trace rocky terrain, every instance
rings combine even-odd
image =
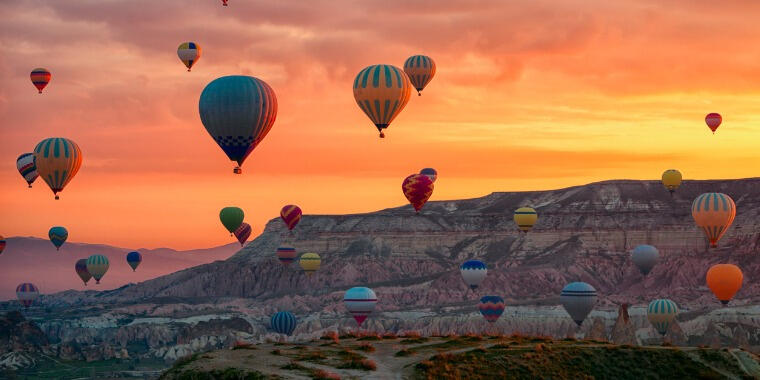
[[[364,331],[387,332],[417,331],[425,335],[476,332],[541,335],[561,338],[571,335],[604,338],[627,344],[661,343],[646,320],[644,307],[651,299],[665,297],[675,300],[683,311],[668,338],[675,344],[743,347],[760,351],[760,286],[755,277],[760,271],[760,256],[757,251],[760,234],[760,179],[710,181],[686,181],[672,198],[658,181],[610,181],[551,191],[496,193],[470,200],[429,202],[418,216],[407,206],[358,215],[306,215],[292,234],[278,218],[270,221],[262,234],[228,260],[214,262],[105,292],[66,291],[41,297],[39,304],[24,313],[36,322],[54,346],[72,345],[82,353],[99,346],[101,354],[85,357],[89,360],[109,359],[123,348],[132,356],[158,358],[170,362],[193,352],[232,347],[237,341],[260,342],[276,336],[268,328],[268,317],[278,310],[291,310],[300,318],[293,340],[309,340],[331,330],[356,330],[356,325],[342,305],[343,291],[356,285],[373,287],[379,300],[375,314],[362,325]],[[718,191],[731,195],[738,207],[737,218],[716,249],[711,249],[690,215],[691,201],[701,192]],[[558,292],[569,281],[584,281],[593,285],[601,294],[597,307],[579,330],[558,305]],[[722,307],[704,285],[705,272],[714,263],[735,263],[744,271],[744,285],[729,307]],[[307,278],[295,264],[285,268],[273,255],[280,244],[292,244],[301,252],[318,252],[322,257],[322,269]],[[484,260],[489,266],[488,278],[476,292],[462,282],[457,266],[469,257]],[[640,243],[659,247],[661,260],[645,278],[630,264],[630,250]],[[484,294],[502,295],[508,306],[499,322],[489,326],[477,312],[477,300]],[[532,231],[524,235],[513,224],[511,211],[525,204],[538,209],[539,221]],[[15,303],[0,305],[0,311],[19,308]]]

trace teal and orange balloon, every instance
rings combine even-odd
[[[434,188],[433,182],[431,180],[427,175],[421,174],[413,174],[404,179],[402,186],[402,190],[405,196],[417,213],[418,213],[431,196]]]
[[[82,154],[80,149],[74,141],[66,138],[55,137],[45,139],[36,145],[34,152],[34,158],[38,174],[48,185],[53,192],[56,200],[59,199],[58,193],[62,191],[67,184],[72,180],[79,170],[82,162]]]
[[[668,299],[656,299],[650,303],[647,309],[647,318],[657,332],[664,336],[667,332],[670,326],[675,320],[679,311],[676,303]]]
[[[430,57],[423,55],[414,55],[407,59],[404,64],[404,71],[408,76],[412,84],[417,91],[419,96],[421,96],[421,92],[432,79],[436,71],[436,66],[434,61]]]
[[[356,102],[361,109],[375,125],[381,138],[385,137],[383,130],[387,128],[403,109],[409,101],[411,89],[411,83],[403,70],[391,65],[380,64],[366,67],[356,76],[353,86],[353,91]]]
[[[31,71],[30,78],[33,84],[38,90],[39,94],[42,94],[42,90],[47,86],[51,79],[52,75],[47,69],[43,68],[36,68]]]
[[[96,280],[96,284],[99,284],[102,278],[109,269],[109,262],[107,258],[103,255],[96,254],[89,257],[86,262],[86,269],[92,276]]]
[[[49,238],[52,243],[58,251],[63,244],[64,244],[68,237],[68,232],[66,228],[61,226],[55,226],[49,229]]]
[[[710,243],[711,247],[716,247],[718,242],[732,224],[736,214],[736,207],[735,203],[731,197],[722,193],[703,193],[696,198],[692,205],[692,215],[697,225],[702,228]]]

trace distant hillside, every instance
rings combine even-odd
[[[6,239],[8,244],[0,257],[0,266],[4,274],[0,278],[0,299],[15,299],[15,289],[18,284],[24,282],[34,282],[44,294],[48,294],[70,289],[83,290],[105,290],[114,289],[129,283],[136,283],[178,271],[190,267],[226,259],[236,252],[240,247],[238,243],[206,249],[180,251],[164,248],[150,250],[146,249],[138,249],[144,260],[135,272],[127,265],[125,256],[131,249],[94,244],[66,242],[58,252],[48,240],[30,237],[11,237]],[[92,279],[86,288],[74,270],[75,261],[93,254],[101,254],[108,257],[110,264],[109,270],[99,286]]]

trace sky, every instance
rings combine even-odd
[[[213,0],[37,0],[0,3],[0,235],[45,237],[50,226],[66,225],[72,241],[131,247],[193,249],[230,243],[230,238],[217,218],[220,208],[231,205],[242,207],[256,235],[284,204],[299,204],[306,214],[337,214],[367,212],[406,204],[400,182],[423,167],[435,167],[439,174],[431,200],[471,198],[499,191],[552,189],[610,179],[658,179],[664,170],[677,167],[687,179],[741,178],[756,176],[760,128],[760,42],[760,28],[752,15],[760,14],[760,1],[554,0],[509,1],[497,0],[270,1],[230,0],[228,8]],[[201,125],[197,108],[201,90],[216,77],[236,74],[251,75],[266,81],[276,92],[279,108],[275,126],[243,165],[243,175],[233,175],[231,163]],[[422,53],[435,59],[438,72],[420,97],[414,95],[380,140],[374,126],[354,102],[351,86],[355,75],[367,65],[386,63],[401,67],[406,57]],[[72,138],[82,149],[83,166],[57,200],[40,178],[30,190],[16,170],[15,159],[46,137]],[[178,44],[188,41],[199,43],[204,54],[189,73],[175,55]],[[31,84],[28,73],[37,66],[51,70],[53,78],[41,96]],[[703,121],[708,112],[721,112],[724,122],[713,136]]]

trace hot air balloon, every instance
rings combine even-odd
[[[534,208],[526,207],[521,207],[514,211],[513,218],[515,222],[520,230],[526,233],[532,229],[538,218],[537,213]]]
[[[39,295],[39,290],[34,284],[30,283],[23,283],[18,285],[16,289],[16,294],[19,301],[25,308],[29,308],[38,297]]]
[[[276,251],[276,255],[281,263],[286,266],[293,262],[297,256],[296,249],[291,247],[278,247]]]
[[[485,263],[479,260],[469,260],[460,265],[460,272],[465,283],[472,289],[476,289],[485,278],[487,274],[487,267]]]
[[[197,62],[201,55],[201,47],[194,42],[185,42],[180,44],[177,50],[177,54],[180,60],[184,63],[187,68],[187,71],[190,72],[193,65]]]
[[[82,163],[82,157],[81,150],[75,142],[69,139],[63,138],[48,138],[38,143],[34,150],[35,162],[38,173],[49,186],[54,193],[55,199],[59,199],[58,195],[77,173]]]
[[[281,210],[280,214],[282,219],[290,231],[294,229],[301,219],[302,213],[301,209],[295,205],[285,205]]]
[[[430,57],[423,55],[414,55],[407,59],[404,64],[404,71],[408,76],[411,83],[418,92],[418,96],[421,96],[421,92],[432,79],[435,74],[436,68],[435,62]]]
[[[294,314],[288,311],[280,311],[273,315],[270,320],[270,325],[273,330],[278,333],[290,336],[295,329],[297,324],[297,320]]]
[[[741,288],[743,280],[743,274],[738,266],[730,264],[718,264],[711,267],[706,274],[706,281],[708,286],[721,303],[726,306],[736,293]]]
[[[595,289],[589,284],[582,282],[574,282],[565,286],[562,290],[560,297],[560,301],[567,312],[579,327],[591,311],[592,311],[597,300],[597,294]]]
[[[1,255],[6,246],[6,241],[2,235],[0,235],[0,253]]]
[[[43,89],[45,88],[51,79],[51,73],[47,69],[43,68],[36,68],[30,73],[30,78],[33,84],[38,90],[41,95]]]
[[[406,74],[400,69],[391,65],[380,64],[366,67],[357,74],[353,86],[353,92],[356,101],[359,106],[375,125],[381,138],[385,137],[383,129],[387,128],[394,119],[403,109],[410,99],[411,84]]]
[[[426,175],[433,183],[436,181],[437,177],[437,171],[433,168],[425,168],[421,170],[419,174]]]
[[[131,251],[133,252],[129,252],[126,256],[126,260],[128,264],[133,270],[133,272],[137,270],[136,269],[140,264],[142,260],[142,257],[140,253],[136,251]]]
[[[299,259],[299,263],[301,267],[307,275],[311,275],[311,274],[319,269],[321,265],[321,260],[320,256],[316,253],[304,253]]]
[[[96,280],[96,284],[99,284],[100,279],[104,276],[107,271],[109,267],[109,262],[106,257],[102,255],[97,254],[89,256],[86,262],[86,269],[92,276]]]
[[[17,158],[17,168],[19,172],[28,184],[28,187],[31,188],[33,183],[39,175],[36,168],[34,157],[34,153],[24,153]]]
[[[87,259],[81,259],[76,262],[75,266],[75,270],[77,274],[82,280],[83,281],[85,286],[86,286],[88,281],[92,278],[92,276],[87,269]]]
[[[715,132],[722,122],[722,117],[720,114],[716,113],[710,113],[705,117],[705,121],[707,125],[711,130],[714,134]]]
[[[670,325],[675,319],[678,313],[678,308],[675,302],[668,299],[656,299],[649,304],[647,311],[647,318],[654,328],[663,336],[666,334]]]
[[[222,5],[224,6],[228,6],[227,2],[229,1],[227,0],[220,0],[222,1]]]
[[[721,193],[705,193],[698,196],[694,201],[692,207],[692,215],[697,225],[703,229],[712,247],[716,247],[718,242],[732,223],[735,217],[736,211],[736,206],[732,198],[725,194]]]
[[[346,308],[352,315],[358,324],[360,326],[373,311],[377,303],[377,297],[372,289],[365,287],[354,287],[345,292],[344,298],[344,303]]]
[[[234,234],[242,246],[243,246],[246,241],[250,237],[252,230],[250,225],[244,222],[235,230]]]
[[[220,212],[219,218],[226,229],[230,232],[231,236],[240,226],[243,222],[244,218],[244,214],[243,210],[237,207],[224,207]]]
[[[492,323],[496,322],[503,313],[505,306],[504,301],[501,297],[497,296],[488,295],[484,296],[480,299],[479,311],[488,322]]]
[[[61,226],[55,226],[49,229],[49,239],[58,251],[60,248],[68,238],[68,232],[66,228]]]
[[[665,171],[662,175],[662,183],[670,193],[672,195],[674,192],[680,185],[682,181],[682,174],[678,170],[674,169],[670,169]]]
[[[413,174],[407,177],[406,177],[402,184],[402,190],[405,196],[412,205],[418,214],[420,210],[428,200],[432,194],[434,187],[433,183],[427,175],[417,174]]]
[[[643,275],[647,275],[651,270],[658,260],[659,254],[658,250],[654,246],[648,245],[637,245],[632,252],[631,258],[633,262],[638,268]]]
[[[199,100],[199,111],[201,120],[207,131],[230,159],[238,163],[233,172],[237,174],[242,173],[241,165],[258,144],[263,140],[274,124],[277,112],[277,101],[275,93],[269,85],[260,79],[248,76],[226,76],[215,79],[204,88]]]

